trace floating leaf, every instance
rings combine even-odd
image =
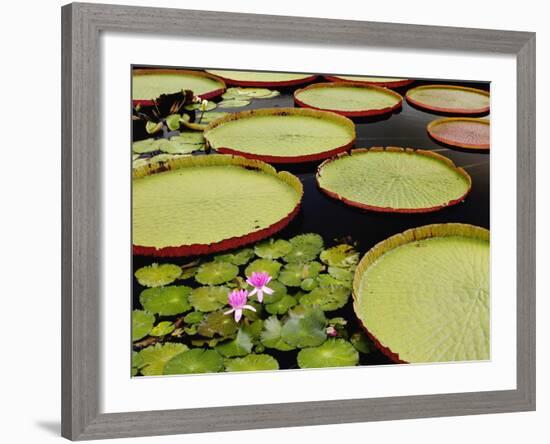
[[[281,330],[281,338],[288,344],[298,347],[314,347],[319,345],[325,341],[326,337],[326,319],[321,309],[315,307],[298,306],[289,312],[289,319],[286,321]]]
[[[241,97],[256,98],[266,97],[270,95],[271,95],[272,91],[270,89],[264,88],[237,88],[237,95]]]
[[[355,348],[357,350],[362,353],[367,354],[371,353],[374,349],[374,346],[364,333],[360,332],[355,332],[350,338],[350,342]]]
[[[329,266],[328,269],[328,273],[334,278],[339,281],[345,282],[347,283],[351,283],[353,279],[354,273],[349,269],[342,268],[338,267]]]
[[[184,143],[186,142],[181,142],[170,140],[169,142],[168,140],[160,146],[160,150],[166,153],[171,154],[189,154],[193,152],[202,149],[203,145]]]
[[[314,260],[322,249],[324,245],[323,239],[320,235],[312,233],[298,235],[289,240],[293,247],[293,250],[282,258],[287,262],[305,262]]]
[[[191,340],[191,344],[198,347],[208,347],[213,348],[217,346],[217,344],[224,340],[225,340],[225,338],[221,338],[217,337],[217,338],[210,339],[202,338],[196,338]]]
[[[140,158],[132,162],[132,168],[138,168],[144,166],[148,164],[148,159],[144,158]]]
[[[242,99],[231,99],[227,100],[223,100],[218,104],[220,108],[231,108],[244,107],[250,104],[250,100]]]
[[[166,321],[162,321],[152,328],[151,332],[150,333],[151,336],[159,337],[167,335],[173,332],[175,328],[174,324],[172,322]]]
[[[187,105],[183,108],[189,111],[201,110],[202,102],[193,103],[193,104]],[[206,107],[204,111],[210,111],[216,108],[217,106],[215,102],[211,101],[207,101]],[[223,99],[223,94],[222,97]]]
[[[308,292],[311,291],[318,286],[318,282],[316,279],[312,278],[308,278],[306,279],[305,279],[301,282],[300,287],[301,289]]]
[[[204,317],[204,313],[198,311],[194,311],[189,313],[184,317],[184,322],[187,324],[196,324],[200,323],[203,319]]]
[[[223,117],[229,113],[225,112],[221,112],[215,111],[217,112],[209,112],[202,114],[201,119],[200,117],[200,122],[204,124],[208,124],[217,119]]]
[[[300,368],[314,368],[337,367],[354,366],[358,364],[359,360],[359,356],[357,350],[348,342],[342,339],[329,339],[318,347],[306,348],[299,352],[297,358],[298,364]]]
[[[193,267],[190,267],[182,269],[182,272],[179,278],[181,280],[186,280],[194,277],[197,272],[199,267],[197,266]]]
[[[214,257],[214,261],[219,262],[228,262],[240,266],[247,264],[254,256],[254,251],[250,248],[245,248],[240,250],[233,253],[229,253],[218,255]]]
[[[320,257],[321,261],[326,264],[333,267],[347,268],[356,266],[359,260],[359,253],[355,250],[353,246],[345,244],[342,244],[332,247],[321,252]]]
[[[179,129],[180,127],[180,121],[181,115],[177,114],[173,114],[166,117],[166,123],[168,127],[171,131],[175,131]]]
[[[350,289],[351,287],[351,283],[352,282],[339,280],[328,274],[320,274],[317,278],[318,285],[321,287],[342,287]]]
[[[149,134],[153,134],[161,130],[163,125],[162,124],[161,122],[157,122],[147,121],[145,127],[147,133]]]
[[[132,351],[132,363],[131,374],[132,376],[136,376],[140,371],[140,370],[143,365],[143,361],[138,352]]]
[[[132,341],[136,341],[148,335],[152,328],[155,320],[154,314],[145,311],[139,310],[133,310],[132,315]]]
[[[161,264],[153,263],[152,265],[140,268],[135,273],[135,277],[142,286],[151,287],[157,287],[170,284],[176,280],[180,276],[182,271],[179,266],[172,264]]]
[[[277,279],[281,265],[280,263],[274,260],[266,259],[257,259],[248,265],[245,271],[245,274],[248,278],[254,272],[267,272],[273,279]]]
[[[350,289],[340,286],[330,286],[328,287],[317,287],[309,293],[304,295],[300,299],[300,303],[304,305],[313,305],[317,306],[324,311],[332,311],[342,307],[346,304],[350,295]]]
[[[177,355],[168,361],[164,368],[164,375],[188,374],[209,373],[213,373],[221,371],[223,368],[223,359],[215,350],[192,349]]]
[[[323,268],[323,267],[319,262],[311,261],[313,262],[298,263],[298,262],[286,264],[280,273],[279,277],[278,279],[285,285],[290,286],[299,287],[304,279],[316,277]]]
[[[256,309],[256,311],[248,310],[245,309],[243,312],[243,316],[248,320],[251,321],[255,321],[261,318],[261,317],[263,313],[263,306],[260,302],[248,300],[248,305],[250,305]]]
[[[158,150],[155,144],[154,145],[155,139],[151,138],[149,138],[144,140],[133,142],[132,147],[132,152],[140,154],[153,152]]]
[[[257,244],[254,248],[254,253],[261,258],[270,259],[277,259],[282,257],[290,253],[292,249],[292,245],[289,241],[281,239],[275,239],[271,238],[267,240]]]
[[[260,338],[261,342],[265,347],[270,348],[276,349],[282,351],[289,351],[294,349],[295,347],[288,344],[281,339],[281,334],[282,326],[279,320],[276,316],[272,316],[264,321],[264,328],[261,334]]]
[[[274,292],[270,295],[264,292],[263,299],[264,304],[271,304],[280,300],[283,296],[287,294],[287,287],[282,284],[279,281],[273,280],[268,283],[268,287]]]
[[[249,334],[242,328],[238,332],[236,338],[223,343],[217,346],[216,349],[221,355],[227,358],[235,357],[240,356],[245,356],[251,352],[253,347],[253,343],[251,338]]]
[[[227,360],[225,362],[226,371],[230,372],[239,371],[254,371],[277,370],[279,369],[279,365],[276,359],[269,355],[265,354],[251,354],[243,358]]]
[[[142,349],[138,354],[142,363],[140,371],[144,376],[153,376],[162,375],[166,363],[175,356],[188,350],[188,347],[183,344],[166,342],[168,343],[162,344],[158,343],[152,346]]]
[[[238,267],[230,263],[224,262],[210,262],[201,265],[195,277],[196,281],[204,285],[220,285],[233,279],[238,275],[239,271]]]
[[[216,335],[224,337],[234,334],[238,329],[238,325],[234,320],[233,315],[224,315],[224,311],[216,311],[208,314],[205,317],[198,326],[198,333],[203,336],[211,338]]]
[[[222,286],[204,286],[192,290],[189,299],[190,304],[197,310],[204,312],[209,312],[214,311],[222,307],[228,303],[229,288]]]
[[[243,330],[245,332],[255,341],[259,340],[263,329],[264,322],[262,319],[258,319],[256,320],[250,324],[246,324],[241,327]]]
[[[172,286],[152,288],[146,289],[142,291],[139,297],[141,305],[147,310],[160,315],[167,316],[179,314],[189,310],[191,306],[189,302],[188,297],[191,292],[191,287],[183,286]]]
[[[277,301],[273,303],[267,304],[265,306],[266,311],[271,314],[275,315],[276,314],[283,314],[287,313],[289,309],[295,306],[297,302],[295,298],[287,294],[283,296]]]
[[[202,132],[198,132],[186,131],[187,132],[182,132],[178,135],[170,137],[170,141],[190,145],[205,145],[205,140]]]

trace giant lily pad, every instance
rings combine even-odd
[[[452,118],[438,119],[431,122],[427,125],[427,130],[431,137],[444,144],[464,149],[479,150],[488,150],[490,146],[490,121],[487,119],[479,119],[473,118],[462,117],[458,118]]]
[[[315,79],[317,75],[307,74],[272,72],[241,71],[227,70],[207,70],[207,72],[216,76],[224,80],[228,85],[232,85],[256,87],[280,87],[291,86],[309,82]]]
[[[269,355],[265,354],[251,354],[242,358],[238,358],[225,361],[226,371],[230,372],[239,371],[256,371],[277,370],[279,369],[279,365],[276,359]]]
[[[483,90],[467,87],[448,85],[425,85],[409,89],[406,94],[406,98],[409,103],[429,111],[457,114],[479,114],[488,112],[490,108],[490,94]]]
[[[355,128],[353,122],[347,118],[330,112],[301,108],[267,108],[233,113],[214,121],[204,130],[204,136],[211,147],[221,153],[237,154],[250,158],[262,160],[272,163],[289,163],[313,161],[326,158],[349,149],[355,141]]]
[[[359,355],[356,349],[347,341],[340,339],[329,339],[318,347],[306,348],[299,352],[297,358],[298,364],[300,368],[310,368],[339,367],[354,366],[358,364],[359,360]]]
[[[223,359],[215,350],[191,349],[175,356],[166,363],[164,367],[164,374],[167,375],[188,374],[211,373],[220,372],[223,368]]]
[[[360,117],[380,115],[390,113],[400,108],[403,100],[402,96],[394,91],[378,86],[348,82],[338,82],[334,83],[316,83],[294,92],[294,100],[299,106],[321,110],[331,111],[349,117]]]
[[[177,343],[169,343],[161,344],[157,343],[157,344],[142,349],[138,354],[140,361],[140,371],[143,376],[155,376],[163,374],[165,364],[175,356],[188,350],[189,349],[186,345]]]
[[[409,85],[414,81],[410,79],[383,77],[361,76],[331,75],[329,76],[323,76],[328,80],[335,82],[352,82],[361,84],[374,85],[389,88],[397,88]]]
[[[188,156],[167,162],[158,167],[151,165],[133,169],[133,241],[135,254],[166,256],[179,256],[211,253],[229,249],[268,237],[286,226],[298,212],[303,192],[302,185],[297,177],[287,172],[278,172],[271,166],[262,162],[227,155]]]
[[[290,239],[290,243],[292,244],[292,251],[283,257],[284,261],[291,263],[312,261],[318,256],[324,245],[323,239],[320,235],[312,233],[307,233],[305,234],[298,235]]]
[[[148,335],[153,327],[154,322],[155,318],[153,314],[146,311],[140,310],[134,310],[132,313],[132,341],[136,341]]]
[[[153,288],[149,288],[142,291],[139,297],[141,304],[147,311],[165,316],[179,314],[189,310],[191,306],[188,300],[188,297],[191,292],[191,288],[186,286],[180,285],[182,286],[172,286]]]
[[[319,345],[325,341],[326,337],[326,319],[322,311],[316,307],[298,306],[289,312],[289,319],[286,321],[281,330],[281,339],[292,346],[299,347],[314,347]]]
[[[210,99],[220,95],[225,91],[225,83],[219,78],[200,71],[196,71],[176,69],[136,69],[133,71],[132,86],[132,97],[134,104],[151,105],[155,99],[164,94],[171,94],[180,92],[183,90],[191,90],[195,95],[199,96],[203,99]]]
[[[434,152],[391,147],[385,148],[377,148],[352,150],[351,154],[343,154],[320,165],[317,174],[317,182],[322,191],[328,195],[349,205],[373,211],[388,212],[413,213],[436,211],[463,201],[471,188],[471,177],[461,168],[456,167],[451,160]]]
[[[481,360],[489,359],[490,342],[489,289],[489,233],[486,229],[469,225],[452,223],[429,225],[408,230],[379,243],[362,258],[357,268],[354,280],[354,311],[379,348],[396,362],[427,362]]]
[[[195,276],[196,281],[204,285],[218,285],[233,280],[238,274],[239,270],[237,266],[227,262],[215,261],[203,264],[199,268]]]
[[[229,289],[224,286],[204,286],[192,290],[189,299],[190,304],[197,310],[204,312],[211,312],[219,309],[228,303],[228,297]]]
[[[135,271],[135,277],[142,286],[151,287],[157,287],[167,285],[173,282],[181,276],[182,270],[179,266],[172,264],[161,264],[153,263],[152,265],[143,267]]]

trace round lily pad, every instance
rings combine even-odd
[[[362,84],[350,82],[336,82],[334,83],[316,83],[295,91],[294,94],[294,100],[299,106],[321,110],[331,111],[349,117],[360,117],[380,115],[390,113],[400,108],[403,100],[401,95],[390,89],[368,84]]]
[[[139,297],[141,305],[149,312],[167,316],[183,313],[191,308],[188,297],[191,292],[191,288],[186,286],[180,285],[182,286],[172,286],[152,288],[146,289],[142,291]]]
[[[266,272],[274,279],[276,280],[282,265],[278,261],[267,259],[257,259],[248,265],[245,270],[245,274],[247,277],[251,276],[253,272]]]
[[[153,152],[158,150],[157,144],[155,144],[155,139],[151,138],[149,138],[144,140],[133,142],[132,147],[132,151],[135,153],[140,154]]]
[[[164,374],[167,375],[188,374],[211,373],[220,372],[223,368],[223,359],[215,350],[191,349],[175,356],[166,363],[164,367]]]
[[[478,150],[488,150],[490,147],[490,121],[487,119],[479,119],[473,118],[462,117],[458,118],[448,118],[435,120],[429,123],[427,127],[427,131],[432,138],[447,145],[465,149]]]
[[[135,276],[141,286],[152,287],[157,287],[170,284],[182,275],[182,270],[179,266],[172,264],[161,264],[153,263],[152,265],[141,268],[135,271]]]
[[[353,246],[346,244],[341,244],[322,251],[320,255],[320,258],[322,262],[332,267],[347,268],[356,266],[359,260],[359,253],[355,250]]]
[[[350,295],[350,289],[342,286],[338,286],[325,287],[318,287],[314,289],[309,293],[304,295],[300,299],[300,303],[303,305],[310,305],[317,306],[324,311],[331,311],[336,310],[344,306],[347,302]]]
[[[181,143],[192,145],[203,145],[205,142],[205,140],[202,132],[190,131],[180,132],[180,135],[172,136],[170,139],[171,141]]]
[[[225,315],[223,310],[208,313],[200,323],[198,327],[198,333],[202,336],[210,338],[217,336],[227,337],[236,333],[238,329],[238,325],[234,320],[233,315]]]
[[[184,107],[186,110],[193,111],[197,110],[202,111],[202,103],[198,102],[188,105]],[[210,111],[216,109],[217,105],[216,103],[212,101],[208,101],[204,110],[205,111]]]
[[[282,327],[281,332],[281,339],[290,345],[301,348],[306,347],[314,347],[323,343],[326,338],[326,319],[322,311],[317,307],[299,306],[292,309],[289,313],[289,318]]]
[[[166,342],[168,343],[162,344],[158,343],[152,346],[147,347],[141,350],[138,354],[140,361],[140,371],[143,376],[155,376],[163,374],[165,364],[175,356],[186,351],[190,348],[183,344]]]
[[[268,283],[268,287],[274,292],[271,294],[263,293],[263,302],[266,304],[270,304],[279,301],[283,296],[287,294],[287,289],[285,285],[276,280],[272,280]]]
[[[175,327],[173,323],[168,321],[162,321],[153,327],[150,333],[151,336],[154,336],[159,337],[167,335],[171,333],[175,330]]]
[[[444,113],[461,114],[480,114],[488,112],[490,108],[490,96],[489,92],[479,89],[459,86],[447,85],[425,85],[409,89],[406,94],[406,98],[408,102],[425,110]]]
[[[133,233],[134,255],[181,256],[211,253],[230,249],[268,237],[286,226],[297,214],[303,193],[303,186],[297,177],[287,172],[278,172],[268,164],[235,156],[215,155],[186,157],[164,163],[161,168],[143,167],[133,170]]]
[[[213,261],[208,263],[202,264],[199,268],[195,278],[196,281],[204,285],[218,285],[232,280],[237,276],[239,271],[238,267],[230,263]]]
[[[200,322],[204,317],[204,313],[203,313],[199,311],[195,311],[188,313],[184,318],[184,322],[187,324],[196,324]]]
[[[353,287],[355,312],[379,348],[395,362],[426,362],[484,360],[489,359],[490,344],[489,287],[489,231],[483,228],[464,224],[451,223],[430,225],[411,229],[391,237],[372,248],[361,260],[357,268]]]
[[[211,111],[203,114],[199,117],[200,123],[205,125],[210,123],[217,119],[218,119],[227,115],[228,114],[227,112],[215,111],[216,112]]]
[[[314,260],[319,254],[323,248],[324,244],[323,238],[320,235],[312,233],[306,233],[294,237],[289,241],[292,245],[292,251],[283,257],[285,261],[290,263],[301,262],[306,262]]]
[[[226,358],[236,357],[241,356],[245,356],[251,352],[253,347],[253,343],[251,338],[249,334],[242,328],[240,328],[235,338],[220,344],[216,346],[216,351]]]
[[[306,348],[299,352],[297,358],[298,364],[300,368],[312,368],[341,367],[354,366],[358,364],[359,360],[359,355],[356,349],[348,342],[342,339],[329,339],[318,347]]]
[[[318,286],[318,280],[314,278],[306,278],[301,282],[300,286],[301,290],[308,292],[311,291]]]
[[[225,361],[225,367],[227,372],[242,371],[254,371],[277,370],[279,369],[279,365],[276,359],[267,354],[250,354],[242,358],[231,359]]]
[[[235,252],[218,255],[214,257],[214,261],[228,262],[236,265],[241,266],[247,264],[254,256],[254,250],[250,248],[244,248]]]
[[[132,341],[136,341],[148,335],[153,327],[154,322],[155,318],[153,314],[146,311],[140,310],[133,310],[132,315]]]
[[[189,299],[190,304],[197,310],[204,312],[211,312],[219,309],[228,303],[228,298],[229,288],[222,286],[204,286],[192,290]]]
[[[462,202],[471,189],[471,177],[461,168],[456,167],[451,160],[439,154],[429,151],[406,149],[392,147],[384,148],[377,147],[369,149],[358,149],[322,163],[317,172],[317,183],[321,190],[331,197],[340,200],[348,205],[368,210],[383,212],[411,213],[432,212]]]
[[[330,76],[324,76],[327,80],[335,82],[352,82],[361,84],[374,85],[389,88],[397,88],[409,85],[414,81],[410,79],[383,77],[361,76],[331,75]]]
[[[207,72],[216,76],[224,80],[229,85],[233,85],[255,87],[280,87],[291,86],[309,82],[315,79],[317,75],[307,74],[273,72],[239,71],[229,70],[207,70]]]
[[[219,107],[222,108],[235,108],[248,106],[250,104],[250,100],[242,99],[231,99],[229,100],[223,100],[223,101],[219,103]]]
[[[309,262],[295,262],[286,264],[279,275],[279,281],[287,286],[296,287],[301,286],[302,281],[309,278],[315,278],[323,268],[323,265],[315,261]]]
[[[275,239],[271,238],[258,244],[254,247],[254,251],[256,255],[262,258],[269,259],[277,259],[289,254],[292,249],[292,245],[289,241],[281,239]]]
[[[267,312],[273,315],[279,314],[281,315],[287,313],[289,309],[295,306],[297,302],[295,298],[285,293],[281,298],[274,302],[264,305]]]
[[[159,97],[163,94],[171,94],[180,92],[183,90],[191,90],[195,95],[199,96],[203,99],[210,99],[220,95],[225,91],[225,83],[219,78],[200,71],[185,70],[179,69],[134,69],[132,79],[132,97],[134,105],[151,105],[155,99]]]
[[[355,128],[353,122],[348,118],[329,112],[303,108],[264,108],[230,114],[209,124],[204,131],[205,138],[211,147],[221,153],[235,154],[272,163],[289,163],[313,161],[327,158],[349,149],[355,141]]]
[[[265,347],[275,349],[281,351],[289,351],[295,349],[295,347],[287,343],[282,339],[281,335],[282,329],[282,325],[277,316],[271,316],[265,320],[263,326],[263,330],[260,336],[261,342]]]
[[[329,275],[338,280],[347,283],[351,283],[353,279],[354,274],[353,271],[356,268],[354,267],[351,269],[353,270],[347,269],[344,268],[334,267],[329,266],[328,271]]]

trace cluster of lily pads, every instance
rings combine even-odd
[[[243,107],[249,105],[252,99],[270,99],[279,96],[281,92],[265,88],[256,88],[230,87],[222,95],[223,100],[217,105],[222,108],[232,108]]]
[[[371,353],[372,345],[357,325],[351,325],[336,312],[348,303],[351,293],[351,282],[360,255],[351,244],[341,243],[326,249],[321,235],[310,233],[296,236],[288,240],[272,238],[249,247],[180,265],[172,263],[154,264],[137,269],[134,276],[143,288],[139,296],[140,308],[132,312],[133,357],[131,374],[145,376],[233,371],[275,370],[280,368],[277,358],[283,352],[289,352],[296,364],[285,364],[285,368],[307,368],[353,366],[359,364],[359,353]]]

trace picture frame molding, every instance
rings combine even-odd
[[[73,3],[62,7],[62,390],[62,436],[72,440],[80,440],[314,425],[535,410],[535,106],[535,33],[341,20],[81,3]],[[517,61],[517,387],[513,390],[255,405],[116,413],[100,413],[100,332],[101,236],[100,73],[101,59],[100,34],[106,31],[269,41],[345,46],[367,46],[514,55]]]

